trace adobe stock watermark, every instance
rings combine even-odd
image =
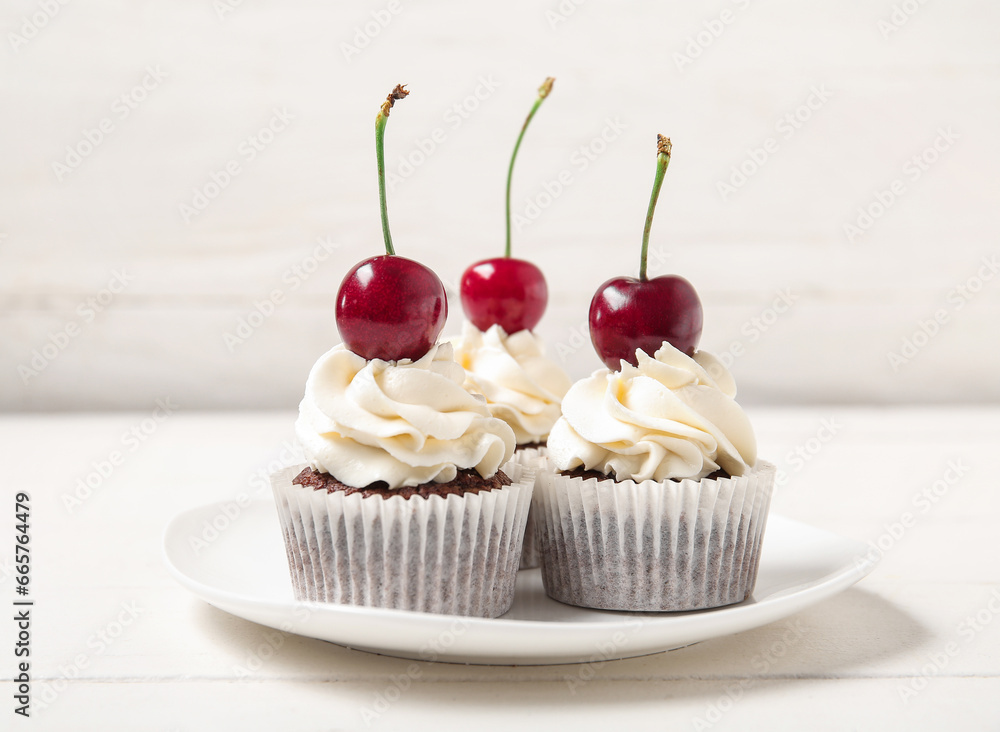
[[[374,696],[371,702],[361,709],[361,717],[367,728],[371,726],[397,702],[401,699],[414,683],[422,677],[423,671],[417,663],[410,663],[404,673],[391,676],[385,688]],[[456,617],[446,629],[424,643],[419,654],[423,661],[436,662],[452,648],[459,638],[467,632],[470,623],[468,618]]]
[[[235,179],[244,173],[249,165],[276,140],[281,133],[287,130],[289,123],[296,117],[285,108],[272,108],[270,118],[256,131],[239,142],[236,149],[236,156],[229,159],[219,168],[208,175],[208,180],[192,189],[191,198],[178,204],[178,211],[183,221],[188,225],[206,210],[212,201],[216,200],[232,183]]]
[[[780,638],[774,641],[763,651],[754,655],[751,659],[751,664],[758,675],[739,679],[724,686],[723,691],[706,709],[704,713],[691,719],[694,730],[708,730],[720,722],[744,697],[746,692],[762,681],[764,676],[801,641],[805,634],[805,630],[799,618],[785,624],[785,629]]]
[[[279,452],[276,457],[255,469],[248,477],[248,484],[251,490],[243,490],[232,499],[221,504],[215,514],[203,522],[197,533],[188,537],[188,544],[197,556],[208,548],[238,520],[252,500],[270,495],[271,490],[269,476],[274,473],[288,466],[301,464],[306,462],[304,451],[298,443],[283,441]]]
[[[740,327],[739,331],[743,337],[731,341],[727,347],[716,355],[722,367],[730,370],[737,359],[746,354],[747,343],[754,343],[761,339],[781,318],[791,311],[800,298],[799,294],[787,287],[776,291],[773,300],[757,314],[746,320]],[[565,339],[555,344],[556,353],[562,364],[591,343],[588,320],[584,319],[579,325],[571,327]],[[664,264],[671,255],[662,245],[650,246],[649,256],[650,270],[655,269],[653,263]],[[717,379],[722,375],[710,371],[709,375]]]
[[[395,169],[386,171],[386,182],[390,191],[394,191],[402,183],[411,177],[458,129],[490,99],[501,85],[492,75],[480,75],[472,91],[450,106],[443,114],[442,123],[425,136],[415,138],[411,152],[399,155]]]
[[[780,148],[783,141],[787,142],[811,119],[814,113],[823,108],[832,95],[825,83],[811,86],[809,94],[803,102],[794,109],[785,113],[775,121],[774,128],[780,138],[772,136],[767,138],[758,146],[748,148],[746,156],[741,162],[731,167],[729,179],[716,181],[716,187],[724,203],[763,168],[763,167]]]
[[[575,326],[570,327],[566,339],[560,341],[555,344],[555,349],[561,363],[565,364],[569,358],[576,355],[582,348],[589,347],[592,342],[589,329],[589,320],[585,318],[582,322]]]
[[[563,679],[570,693],[576,695],[578,690],[594,679],[597,671],[604,667],[608,662],[620,659],[627,654],[627,648],[634,639],[636,634],[646,626],[648,622],[645,618],[637,618],[628,622],[622,630],[618,630],[609,638],[596,644],[595,651],[585,662],[576,666],[577,673],[571,676],[564,676]]]
[[[69,682],[81,678],[82,673],[88,669],[95,658],[103,656],[125,633],[146,610],[135,600],[121,602],[115,616],[100,628],[90,634],[85,642],[86,651],[78,653],[69,663],[57,665],[58,675],[47,681],[39,679],[36,683],[36,691],[32,698],[38,710],[43,710],[52,705],[56,700],[69,686]]]
[[[400,0],[389,0],[383,8],[371,11],[371,19],[355,27],[350,42],[343,41],[340,45],[341,52],[348,63],[353,63],[353,58],[361,53],[371,45],[372,41],[381,34],[403,10]]]
[[[10,577],[15,576],[15,567],[10,557],[6,557],[0,565],[0,586],[3,586]]]
[[[68,514],[72,514],[94,495],[105,483],[117,469],[125,463],[130,455],[138,451],[180,407],[171,397],[155,399],[155,406],[149,415],[135,423],[120,435],[119,441],[121,448],[117,447],[109,451],[106,456],[92,462],[90,471],[83,477],[78,479],[73,488],[64,492],[61,497],[63,505]]]
[[[877,22],[877,28],[885,41],[892,35],[902,29],[928,0],[903,0],[903,2],[894,4],[891,12],[887,18],[881,19]]]
[[[259,642],[248,648],[242,662],[233,665],[232,669],[236,678],[242,682],[254,678],[269,660],[273,658],[286,641],[287,634],[293,632],[312,616],[313,611],[301,604],[294,604],[292,614],[292,618],[283,622],[278,629],[271,629],[261,634]]]
[[[948,459],[945,469],[937,480],[925,486],[911,497],[911,504],[914,510],[903,511],[895,521],[883,523],[882,531],[875,539],[869,540],[866,552],[855,558],[855,567],[869,569],[875,565],[903,539],[908,532],[918,524],[920,517],[926,515],[943,500],[958,483],[972,470],[964,461],[962,456]]]
[[[571,16],[575,14],[578,8],[587,2],[587,0],[561,0],[556,7],[546,10],[545,15],[546,20],[552,30],[556,30],[559,26],[568,21]]]
[[[898,373],[902,367],[909,363],[951,322],[953,315],[969,304],[1000,271],[1000,262],[997,254],[982,257],[975,273],[971,275],[961,284],[950,290],[945,299],[945,306],[938,308],[928,317],[917,321],[913,330],[902,338],[898,350],[889,350],[886,355],[888,363],[894,373]]]
[[[280,277],[281,286],[272,288],[266,296],[254,300],[252,309],[244,315],[239,316],[233,330],[222,333],[222,340],[229,352],[233,353],[237,347],[248,341],[277,311],[286,301],[287,296],[301,287],[319,268],[322,263],[327,261],[340,247],[340,243],[336,243],[328,236],[318,238],[311,252],[300,261],[287,268]]]
[[[540,191],[524,198],[524,206],[521,211],[512,213],[512,226],[519,233],[526,227],[538,220],[545,211],[568,190],[591,165],[603,155],[614,141],[618,140],[627,127],[619,118],[605,118],[604,126],[599,133],[577,148],[569,157],[569,166],[562,169],[553,177],[543,182]]]
[[[439,278],[444,286],[447,297],[449,298],[449,302],[455,301],[455,298],[460,298],[460,283],[458,275],[454,276],[450,276],[444,273],[440,273]]]
[[[942,674],[949,666],[952,660],[959,656],[963,649],[970,646],[975,640],[1000,614],[1000,587],[994,587],[983,605],[960,621],[956,627],[957,641],[949,641],[939,650],[926,655],[927,661],[920,669],[919,674],[897,684],[897,691],[902,702],[908,704],[930,685],[931,679]]]
[[[422,678],[424,670],[416,663],[410,663],[402,674],[390,675],[387,684],[380,692],[376,693],[372,702],[361,709],[361,717],[367,727],[370,727],[397,702],[402,698],[415,682]]]
[[[254,489],[254,494],[261,496],[268,494],[270,490],[269,476],[274,473],[286,467],[306,462],[303,448],[296,442],[283,441],[279,452],[276,457],[252,471],[248,478],[248,485]]]
[[[17,372],[26,387],[32,379],[39,376],[55,360],[84,332],[85,328],[89,326],[111,305],[115,298],[125,290],[134,279],[123,267],[121,270],[112,270],[112,275],[105,287],[79,303],[74,310],[78,319],[69,320],[57,330],[49,333],[44,344],[32,350],[28,361],[18,365]]]
[[[856,216],[853,222],[844,223],[843,229],[849,243],[853,243],[861,238],[872,228],[874,224],[888,212],[896,202],[908,192],[907,182],[914,184],[939,161],[942,155],[953,147],[956,141],[961,140],[961,134],[949,128],[938,128],[937,135],[931,143],[909,159],[902,167],[901,175],[895,178],[884,188],[876,191],[869,203],[858,207]]]
[[[722,366],[727,369],[731,369],[736,360],[746,354],[746,343],[755,343],[777,323],[785,315],[791,310],[800,299],[800,295],[792,291],[790,287],[777,290],[771,303],[754,316],[743,322],[739,331],[743,338],[735,339],[723,350],[716,355]],[[719,374],[712,374],[714,379]]]
[[[60,12],[63,7],[68,4],[69,0],[38,0],[38,9],[29,15],[22,16],[21,24],[16,32],[12,31],[8,33],[8,41],[12,50],[17,54],[25,46],[39,35],[43,29],[47,27]]]
[[[117,97],[110,105],[110,113],[99,120],[94,126],[83,129],[77,142],[66,146],[66,153],[61,160],[53,161],[51,166],[58,182],[62,182],[76,170],[119,129],[117,125],[125,120],[147,100],[152,92],[156,90],[169,75],[158,65],[147,65],[144,76],[135,84]]]
[[[237,495],[234,499],[221,504],[213,517],[204,520],[197,535],[189,535],[188,543],[197,555],[208,548],[238,520],[251,501],[253,496],[244,491]]]
[[[789,483],[791,475],[801,471],[822,452],[826,445],[833,441],[845,426],[833,416],[822,418],[814,434],[788,451],[783,464],[791,468],[791,473],[779,467],[776,472],[774,484],[774,488],[781,488]]]
[[[696,61],[725,31],[737,18],[737,12],[730,8],[724,8],[717,17],[702,22],[704,27],[692,36],[688,36],[686,45],[683,52],[674,52],[672,58],[678,70],[682,71]],[[740,11],[746,10],[751,5],[751,0],[732,0],[732,4]]]
[[[224,21],[227,16],[243,5],[244,0],[213,0],[213,8],[219,21]]]

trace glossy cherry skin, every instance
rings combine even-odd
[[[543,274],[539,268],[530,262],[513,258],[500,257],[475,263],[464,272],[460,285],[461,302],[467,317],[479,330],[485,331],[494,324],[499,324],[508,335],[525,329],[532,330],[541,319],[547,305],[547,285]]]
[[[406,359],[416,361],[427,353],[437,341],[447,318],[447,299],[445,289],[439,278],[427,267],[415,261],[396,255],[382,255],[363,260],[347,273],[338,292],[336,306],[336,321],[342,339],[349,350],[368,360],[379,358],[388,362]]]
[[[589,312],[589,324],[592,341],[601,360],[613,371],[620,370],[622,360],[637,366],[636,349],[640,349],[652,357],[666,340],[677,349],[689,355],[693,354],[700,338],[703,325],[703,310],[699,299],[692,285],[683,277],[668,275],[644,281],[629,277],[612,278],[603,284],[592,299]]]

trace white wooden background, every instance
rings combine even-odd
[[[183,408],[295,407],[311,362],[338,340],[333,314],[334,294],[347,268],[381,249],[371,124],[380,101],[396,82],[408,82],[413,93],[394,113],[388,131],[388,169],[402,178],[389,195],[397,251],[427,263],[451,284],[470,262],[502,252],[504,168],[518,128],[544,76],[558,79],[523,146],[514,188],[519,213],[536,216],[515,237],[515,252],[541,265],[553,295],[540,331],[575,378],[599,366],[582,326],[593,290],[612,274],[635,274],[658,131],[673,137],[675,153],[653,231],[652,273],[680,272],[696,285],[707,308],[703,347],[729,355],[745,402],[992,402],[1000,398],[999,301],[996,259],[1000,152],[1000,6],[991,2],[724,0],[705,3],[622,3],[592,0],[490,2],[381,0],[349,3],[210,0],[151,2],[8,0],[0,10],[0,408],[7,410],[151,408],[156,398],[170,397]],[[234,160],[240,172],[189,222],[180,211]],[[280,302],[245,342],[227,345],[225,337],[277,290]],[[741,165],[752,173],[724,196],[719,187]],[[258,151],[247,145],[269,123],[281,129]],[[455,297],[446,333],[458,332],[462,315]],[[851,237],[844,225],[859,225],[859,207],[876,215]],[[919,347],[901,355],[906,338]],[[313,271],[296,281],[295,266]]]

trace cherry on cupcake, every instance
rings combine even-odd
[[[527,127],[543,101],[551,91],[555,78],[548,77],[539,89],[538,96],[525,121],[516,142],[509,166],[506,191],[506,245],[505,256],[481,261],[472,265],[463,273],[460,286],[461,301],[467,317],[479,330],[485,331],[497,323],[509,334],[524,330],[532,330],[541,319],[547,305],[547,285],[541,270],[531,262],[511,257],[511,183],[515,160]]]
[[[607,280],[593,297],[589,312],[589,324],[592,341],[599,356],[610,370],[619,370],[621,360],[637,366],[636,349],[652,355],[666,342],[688,355],[693,355],[703,328],[703,309],[693,286],[685,278],[675,275],[666,275],[650,279],[646,276],[648,244],[653,215],[665,172],[669,164],[672,148],[670,139],[657,135],[657,167],[643,234],[639,278],[618,277]]]
[[[369,258],[357,264],[347,273],[338,291],[336,305],[336,322],[342,339],[348,349],[367,360],[378,359],[393,361],[404,359],[417,360],[426,354],[437,341],[447,319],[447,299],[445,289],[439,278],[426,266],[395,254],[388,223],[385,186],[384,131],[389,114],[394,102],[410,94],[402,85],[397,85],[382,105],[375,124],[381,218],[386,254]]]

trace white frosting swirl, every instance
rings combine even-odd
[[[310,465],[349,485],[360,487],[382,480],[392,489],[429,482],[448,482],[455,478],[458,469],[474,468],[482,477],[490,477],[512,456],[515,445],[513,433],[504,422],[491,416],[483,400],[463,389],[465,371],[453,359],[452,345],[442,342],[417,361],[388,362],[377,359],[368,361],[339,345],[320,357],[310,372],[295,428]]]
[[[509,335],[498,325],[491,326],[485,333],[466,321],[461,338],[453,339],[456,361],[466,369],[466,389],[484,395],[491,414],[507,423],[513,430],[518,444],[541,442],[545,440],[560,414],[560,405],[572,382],[564,370],[545,356],[541,340],[528,329]]]
[[[692,359],[666,342],[652,357],[638,350],[638,367],[623,362],[620,373],[602,369],[573,385],[562,402],[563,417],[554,426],[548,440],[548,455],[557,469],[567,470],[579,467],[614,475],[619,480],[700,479],[721,468],[733,476],[740,476],[756,463],[756,440],[748,418],[733,398],[737,389],[730,373],[713,355],[699,350]]]

